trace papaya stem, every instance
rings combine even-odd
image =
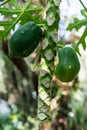
[[[58,44],[57,47],[59,48],[63,48],[64,46],[65,45]]]

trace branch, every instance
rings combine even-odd
[[[5,4],[11,0],[6,0],[2,2],[1,2],[0,6],[4,5]]]
[[[85,10],[87,11],[87,9],[82,1],[83,0],[79,0],[79,1]]]

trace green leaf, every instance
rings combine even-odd
[[[86,44],[85,39],[87,35],[87,27],[86,27],[78,43],[78,46],[80,43],[85,51],[86,48]]]
[[[79,45],[83,45],[82,46],[85,51],[86,47],[86,43],[85,39],[87,35],[87,27],[86,27],[80,39],[77,43],[73,44],[72,46],[79,55],[81,56],[79,48]]]
[[[5,4],[11,0],[4,0],[4,1],[0,3],[0,7],[1,6]]]
[[[22,15],[20,23],[22,24],[26,23],[26,22],[31,20],[32,21],[36,22],[38,25],[41,21],[42,24],[42,21],[40,19],[42,10],[44,9],[42,8],[38,7],[40,8],[36,7],[38,8],[35,7],[33,8],[28,8],[26,9],[24,14]]]
[[[78,18],[74,18],[74,22],[69,24],[69,27],[68,25],[67,30],[71,30],[75,28],[77,31],[82,27],[82,26],[87,25],[87,19],[85,19],[79,20]]]
[[[39,24],[41,24],[39,23],[43,21],[40,21],[40,20],[42,9],[41,7],[35,7],[31,6],[31,0],[30,0],[23,5],[19,4],[16,0],[7,0],[4,2],[5,3],[7,3],[6,1],[8,1],[8,2],[10,6],[10,9],[9,6],[6,4],[7,5],[0,6],[0,14],[5,16],[6,18],[6,22],[5,20],[1,21],[0,22],[0,28],[4,28],[1,30],[0,31],[0,39],[4,39],[7,38],[7,37],[9,34],[12,28],[13,30],[15,26],[18,22],[19,23],[23,24],[26,23],[28,21],[33,21]],[[4,4],[2,3],[1,5]]]
[[[81,56],[80,51],[78,45],[78,43],[73,43],[75,44],[72,44],[73,49]]]
[[[0,26],[4,26],[7,25],[5,26],[9,25],[8,26],[13,23],[10,21],[0,21]]]
[[[8,15],[20,13],[20,9],[15,10],[17,9],[8,8],[4,6],[0,8],[0,13],[3,15],[9,16]]]
[[[10,0],[9,3],[11,5],[16,9],[18,10],[22,9],[22,7],[20,3],[19,3],[15,0]],[[31,0],[29,0],[29,1],[30,1]]]
[[[81,13],[86,19],[87,17],[87,11],[83,9],[82,11],[81,9]]]

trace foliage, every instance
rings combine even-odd
[[[28,21],[34,21],[39,24],[40,24],[40,19],[42,8],[34,7],[32,7],[31,2],[31,0],[30,0],[24,5],[22,5],[16,2],[18,1],[15,0],[11,0],[7,1],[9,5],[9,6],[0,4],[0,14],[5,16],[6,17],[8,18],[4,21],[0,21],[0,27],[2,27],[2,30],[0,30],[0,39],[4,39],[7,38],[7,37],[9,34],[12,28],[13,30],[14,28],[17,23],[22,24],[23,24]],[[10,6],[10,8],[8,7]],[[36,15],[33,15],[34,14]]]
[[[85,10],[81,10],[82,15],[85,17],[85,18],[81,20],[75,17],[73,20],[73,23],[70,23],[67,28],[67,30],[71,30],[70,31],[73,29],[77,29],[75,30],[77,31],[84,26],[85,26],[84,32],[83,33],[79,40],[74,47],[75,47],[75,49],[80,55],[79,47],[80,43],[85,51],[86,47],[86,43],[85,39],[87,35],[87,26],[86,28],[87,21],[86,17],[87,19],[87,13],[86,15]]]

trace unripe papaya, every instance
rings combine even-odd
[[[26,23],[19,28],[12,36],[9,42],[8,46],[9,52],[9,56],[15,58],[15,57],[19,58],[23,58],[29,56],[34,50],[37,46],[41,40],[43,36],[42,35],[42,31],[40,27],[34,22],[32,21],[30,21]]]
[[[60,50],[59,49],[58,59],[59,57],[59,62],[56,66],[55,69],[55,73],[59,80],[63,82],[69,82],[73,80],[76,76],[78,73],[80,69],[80,63],[76,53],[73,48],[66,46],[68,47],[65,47]]]

